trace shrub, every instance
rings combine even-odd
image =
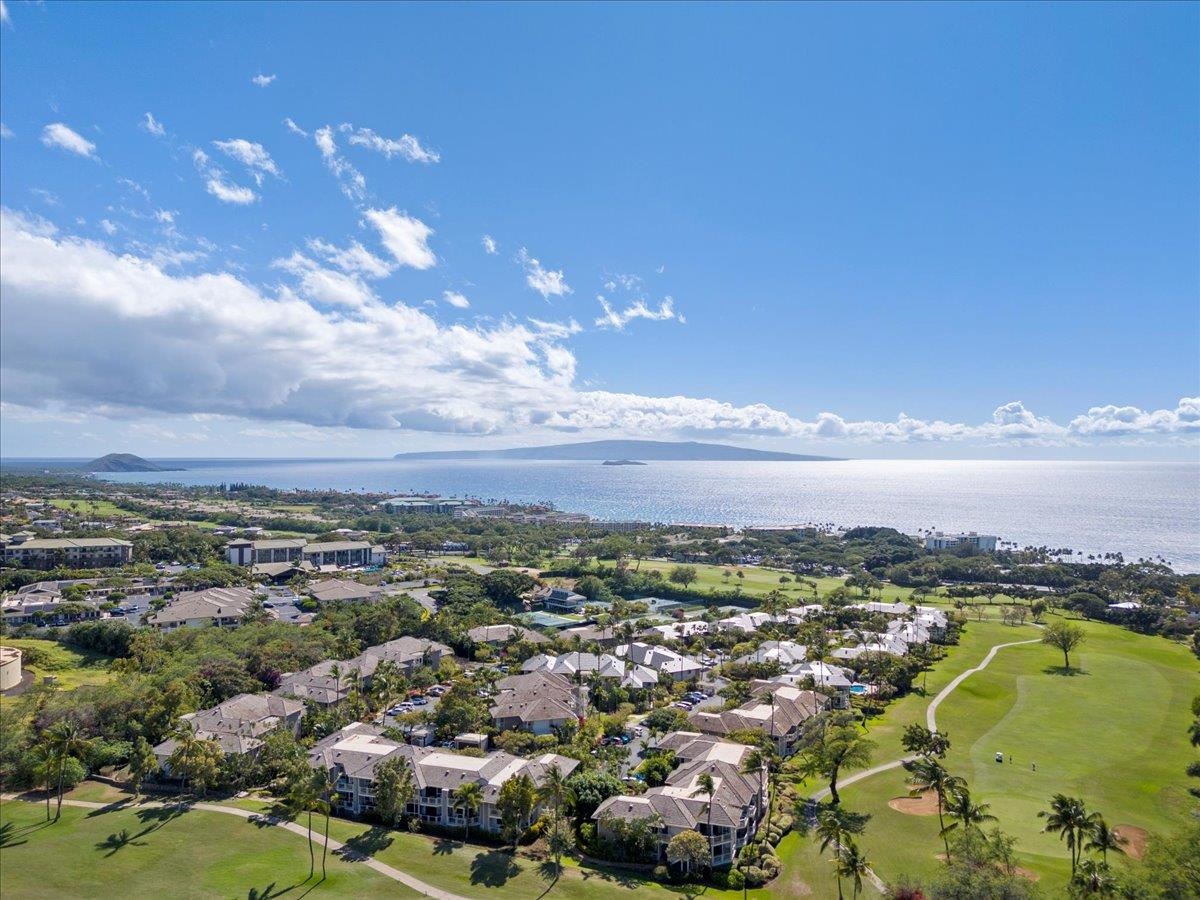
[[[667,866],[663,865],[656,865],[652,871],[652,875],[655,880],[662,882],[668,881],[670,877],[670,872]]]
[[[745,885],[745,878],[741,871],[736,869],[730,869],[726,876],[726,889],[733,891],[739,891],[744,889]]]
[[[750,866],[745,869],[744,880],[745,885],[751,887],[759,887],[766,883],[767,877],[763,869],[756,866]]]

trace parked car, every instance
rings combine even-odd
[[[428,701],[426,697],[422,696],[419,696],[412,699],[411,702],[414,706],[421,706],[428,705]]]

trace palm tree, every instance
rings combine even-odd
[[[326,858],[328,849],[329,833],[329,823],[332,810],[337,801],[337,794],[336,790],[339,774],[337,769],[333,768],[325,770],[314,771],[314,788],[317,795],[316,808],[325,816],[325,826],[322,859],[322,880],[326,879]]]
[[[570,790],[567,786],[566,777],[556,764],[548,768],[543,783],[539,789],[539,797],[544,801],[549,800],[554,806],[554,841],[556,849],[556,867],[561,871],[561,843],[559,839],[559,821],[561,808],[570,796]]]
[[[1079,870],[1072,878],[1072,882],[1082,888],[1086,895],[1113,896],[1114,881],[1107,862],[1090,859],[1080,861]]]
[[[80,758],[86,753],[89,742],[84,738],[81,730],[75,722],[64,719],[55,724],[48,732],[46,738],[49,750],[55,762],[57,774],[57,802],[55,822],[61,817],[61,810],[67,759],[72,758]]]
[[[948,833],[943,819],[948,797],[953,793],[966,787],[962,777],[951,775],[941,763],[935,759],[922,757],[902,764],[909,774],[909,783],[915,789],[922,792],[928,790],[934,791],[938,802],[939,832],[943,836],[947,859],[949,859]]]
[[[1106,822],[1099,813],[1092,813],[1093,819],[1086,835],[1087,839],[1083,849],[1101,853],[1103,862],[1107,864],[1107,852],[1111,851],[1124,852],[1116,832],[1108,826]]]
[[[953,791],[945,814],[952,820],[944,829],[947,833],[961,825],[964,831],[974,828],[978,829],[981,824],[986,821],[996,821],[996,817],[988,812],[989,804],[974,802],[967,787],[963,784]]]
[[[45,793],[46,807],[46,822],[51,819],[50,804],[57,768],[55,755],[48,743],[37,743],[31,749],[31,764],[30,769],[34,782],[34,786],[43,788]]]
[[[315,870],[315,853],[312,841],[312,813],[320,799],[316,781],[311,772],[302,771],[296,773],[290,785],[285,801],[286,805],[293,816],[303,813],[307,814],[308,845],[310,854],[310,870],[307,878],[312,878]]]
[[[1099,817],[1096,813],[1088,815],[1084,802],[1080,799],[1068,797],[1060,793],[1052,797],[1050,810],[1039,811],[1038,816],[1047,820],[1044,828],[1046,832],[1059,834],[1061,839],[1065,840],[1071,855],[1072,876],[1075,875],[1082,849],[1084,837]]]
[[[852,840],[847,840],[840,850],[834,862],[838,883],[838,892],[839,900],[843,899],[842,884],[842,878],[851,878],[853,886],[853,898],[857,898],[862,889],[862,876],[869,871],[869,864],[865,856]]]
[[[710,867],[712,863],[714,839],[712,829],[712,802],[715,792],[715,783],[711,774],[703,771],[695,780],[696,787],[691,796],[704,796],[708,798],[706,805],[706,827],[709,845]]]
[[[174,732],[175,748],[172,753],[169,761],[172,771],[180,778],[180,797],[186,791],[187,773],[190,769],[190,762],[198,750],[200,740],[188,724],[180,724]]]
[[[470,817],[480,808],[483,798],[482,788],[478,782],[466,782],[455,789],[452,794],[454,805],[463,811],[464,819],[464,844],[469,834]]]
[[[752,774],[757,772],[759,781],[758,792],[759,811],[762,812],[762,801],[764,790],[764,783],[767,765],[765,754],[757,747],[748,752],[740,768],[739,774]]]

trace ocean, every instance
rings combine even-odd
[[[813,524],[842,526],[887,525],[912,533],[922,529],[987,532],[1018,544],[1072,549],[1085,554],[1121,551],[1127,560],[1164,558],[1179,572],[1200,572],[1200,464],[1192,462],[858,460],[831,462],[653,462],[643,466],[606,467],[597,462],[194,459],[169,461],[186,471],[103,475],[108,481],[200,485],[239,481],[279,488],[331,489],[388,493],[426,492],[520,502],[548,501],[559,509],[587,513],[600,519],[758,526]]]

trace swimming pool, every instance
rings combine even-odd
[[[868,686],[864,684],[856,683],[851,685],[850,689],[850,693],[857,695],[862,695],[868,693]]]

